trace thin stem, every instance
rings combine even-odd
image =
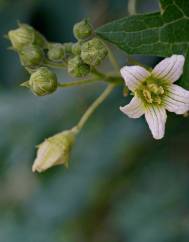
[[[99,79],[85,79],[87,80],[82,80],[74,81],[70,82],[58,83],[58,87],[63,88],[70,87],[79,86],[81,85],[93,83],[99,81]]]
[[[90,117],[95,111],[98,107],[110,94],[113,90],[115,86],[115,84],[109,84],[107,87],[102,93],[91,105],[86,111],[82,117],[81,118],[77,125],[73,128],[73,130],[75,133],[79,133],[79,132],[83,127]]]
[[[137,0],[129,0],[128,3],[128,11],[129,15],[135,15],[136,13],[136,4]]]
[[[91,71],[91,75],[92,74],[99,78],[105,79],[106,78],[106,74],[103,73],[98,70],[94,67],[93,67]]]
[[[45,63],[46,66],[54,68],[61,69],[66,67],[66,63],[55,63],[48,60],[46,60]]]
[[[119,73],[120,71],[120,67],[112,51],[109,47],[107,47],[108,49],[108,56],[111,63],[115,70],[115,71]]]

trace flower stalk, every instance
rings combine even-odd
[[[111,93],[115,87],[117,85],[113,84],[109,84],[99,97],[96,99],[86,111],[81,118],[78,123],[72,130],[76,133],[78,134],[84,126],[90,117],[96,110],[105,100]]]

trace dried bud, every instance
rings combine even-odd
[[[26,66],[32,67],[40,65],[42,63],[44,56],[43,50],[38,46],[34,45],[28,45],[24,47],[19,51],[19,52],[22,65],[28,67]]]
[[[13,48],[16,48],[14,49],[19,50],[25,46],[30,44],[34,44],[38,45],[42,47],[45,47],[46,43],[46,41],[45,39],[40,33],[30,26],[26,24],[19,24],[19,28],[18,28],[14,30],[10,30],[8,33],[8,37],[12,44]]]
[[[88,38],[90,36],[91,36],[93,30],[91,25],[87,19],[86,19],[82,20],[82,21],[75,24],[73,28],[73,32],[76,39],[81,40]]]
[[[90,71],[90,66],[84,63],[83,62],[79,56],[76,56],[74,57],[70,59],[69,58],[68,65],[68,72],[75,77],[85,77]]]
[[[65,165],[67,168],[72,147],[75,141],[75,135],[73,131],[72,130],[68,130],[57,134],[47,139],[41,144],[38,147],[37,157],[34,162],[32,169],[33,172],[38,171],[36,172],[40,172],[44,171],[49,168],[56,165]]]
[[[107,56],[108,52],[107,48],[106,48],[102,42],[102,41],[97,38],[93,38],[93,39],[86,42],[82,45],[81,50],[81,57],[84,62],[90,65],[95,66],[101,63],[102,60]]]
[[[47,68],[45,67],[41,67],[31,74],[30,80],[21,84],[21,86],[24,86],[30,88],[33,93],[38,96],[43,96],[54,92],[57,88],[57,79],[56,74]]]
[[[81,51],[81,44],[78,42],[72,45],[72,53],[75,55],[80,55]]]
[[[58,44],[51,44],[49,47],[48,54],[48,58],[52,61],[58,62],[63,60],[65,53],[64,55],[64,50],[63,45],[56,43]]]

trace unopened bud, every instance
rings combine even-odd
[[[69,43],[65,43],[63,44],[64,50],[67,56],[70,56],[68,55],[72,54],[72,47],[73,43],[71,42],[67,42]]]
[[[24,86],[30,88],[33,93],[38,96],[43,96],[54,92],[57,88],[57,79],[56,74],[47,68],[45,67],[41,67],[31,74],[30,80],[21,84],[21,86]]]
[[[11,41],[12,45],[15,49],[20,49],[24,46],[33,43],[34,39],[34,29],[31,27],[27,25],[21,25],[20,27],[14,30],[10,30],[8,33],[9,40]]]
[[[86,42],[82,45],[81,50],[81,57],[84,62],[90,65],[95,66],[101,63],[102,60],[107,56],[108,52],[107,48],[106,48],[102,42],[102,41],[97,38],[93,38],[93,39]]]
[[[39,46],[43,47],[46,45],[46,41],[45,39],[40,33],[30,26],[26,24],[19,24],[19,28],[18,28],[14,30],[10,30],[8,33],[8,37],[12,44],[13,48],[17,49],[15,50],[19,50],[22,48],[26,45],[33,44],[39,45]]]
[[[64,56],[64,50],[63,45],[56,43],[58,44],[51,44],[49,47],[48,54],[48,58],[52,61],[58,62],[63,60]]]
[[[93,30],[91,25],[87,19],[85,19],[75,24],[73,28],[73,32],[76,39],[81,40],[88,38],[90,36],[91,36]]]
[[[78,43],[73,44],[72,47],[72,53],[75,55],[80,55],[81,51],[81,47],[80,43],[76,42]]]
[[[68,130],[63,132],[62,132],[55,135],[47,139],[41,144],[38,147],[37,157],[34,162],[32,169],[33,172],[38,171],[36,172],[40,172],[44,171],[53,166],[60,165],[65,165],[67,168],[69,160],[72,147],[75,141],[75,135],[73,131],[72,130]]]
[[[44,56],[43,50],[38,46],[34,45],[28,45],[24,47],[19,51],[21,61],[23,66],[27,66],[31,67],[40,65],[42,63]]]
[[[76,56],[74,57],[70,59],[69,58],[68,65],[68,71],[72,76],[77,77],[85,77],[90,71],[90,67],[89,65],[84,63],[79,56]]]

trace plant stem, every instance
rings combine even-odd
[[[48,60],[46,60],[45,63],[46,66],[54,68],[61,69],[66,67],[66,63],[55,63]]]
[[[70,82],[58,83],[58,87],[63,88],[70,87],[79,86],[81,85],[93,83],[99,81],[99,79],[95,78],[97,79],[90,79],[82,80],[74,81]]]
[[[136,13],[136,1],[138,0],[129,0],[128,3],[128,11],[129,15],[135,15]]]
[[[93,67],[91,71],[91,75],[92,74],[99,78],[105,79],[107,77],[106,74],[103,73],[99,71],[94,67]]]
[[[109,47],[107,47],[108,49],[108,56],[111,63],[117,73],[120,73],[120,67],[117,61],[116,60],[116,59],[112,51]]]
[[[90,117],[95,111],[98,107],[110,94],[113,90],[115,86],[115,84],[109,84],[107,87],[102,93],[91,105],[86,111],[81,118],[77,125],[72,129],[76,134],[80,132],[83,127]]]

